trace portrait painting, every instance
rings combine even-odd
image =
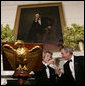
[[[48,3],[38,4],[34,4],[28,5],[30,4],[23,5],[19,5],[17,9],[15,24],[14,29],[15,27],[15,35],[16,39],[22,40],[27,43],[43,43],[43,46],[45,50],[54,50],[58,49],[59,46],[63,44],[63,30],[65,25],[65,21],[64,16],[63,7],[61,2],[57,2],[59,3]]]

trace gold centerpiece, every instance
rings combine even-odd
[[[31,49],[29,51],[29,49],[25,47],[24,42],[21,40],[17,40],[15,43],[15,44],[17,47],[17,49],[15,49],[11,46],[9,44],[5,44],[2,46],[2,50],[7,58],[9,63],[10,63],[11,67],[15,70],[28,70],[26,71],[31,72],[33,69],[38,59],[38,57],[39,59],[42,54],[42,48],[39,46],[35,46]]]

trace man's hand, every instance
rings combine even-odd
[[[35,22],[37,22],[39,18],[36,17],[35,20]]]
[[[47,65],[54,64],[55,64],[55,60],[53,58],[51,61],[50,59],[47,63]]]
[[[61,69],[55,69],[56,74],[61,75],[62,74]]]

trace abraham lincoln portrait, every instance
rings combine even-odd
[[[15,27],[15,34],[17,35],[15,35],[18,40],[23,40],[24,42],[31,43],[43,43],[44,47],[44,49],[54,50],[58,49],[58,46],[63,43],[63,29],[65,25],[65,21],[64,19],[63,12],[62,3],[47,3],[45,4],[40,4],[24,5],[19,5],[17,11],[17,15],[19,16],[16,16]]]

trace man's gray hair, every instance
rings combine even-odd
[[[43,59],[48,52],[51,56],[51,59],[53,54],[51,51],[45,51],[43,54]]]
[[[69,51],[71,55],[72,53],[73,55],[73,49],[70,47],[63,47],[63,48],[67,54]]]

